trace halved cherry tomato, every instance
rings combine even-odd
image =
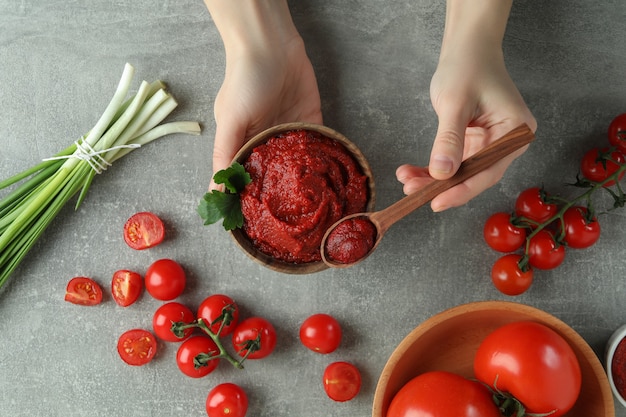
[[[600,236],[601,231],[600,224],[595,216],[590,216],[586,207],[574,206],[566,210],[563,216],[563,220],[565,232],[564,240],[568,247],[580,249],[589,247],[596,243]]]
[[[522,271],[519,264],[523,256],[517,254],[507,254],[497,260],[492,267],[491,276],[494,285],[502,294],[513,296],[522,294],[532,286],[534,272],[530,267]]]
[[[360,372],[356,366],[348,362],[339,361],[331,363],[327,366],[323,374],[323,386],[328,397],[337,402],[343,402],[351,400],[359,393],[361,386],[361,376]]]
[[[490,216],[485,223],[483,230],[483,237],[487,244],[494,250],[505,253],[515,251],[523,245],[526,239],[526,230],[512,224],[511,219],[511,214],[503,212],[499,212]]]
[[[611,122],[609,126],[608,133],[608,138],[611,145],[614,146],[623,153],[626,154],[626,113],[622,113],[614,118]]]
[[[535,235],[530,238],[528,254],[529,258],[529,264],[533,267],[539,269],[546,270],[555,268],[561,264],[565,257],[565,246],[556,242],[554,234],[546,229],[542,229]]]
[[[141,366],[150,362],[156,354],[157,348],[157,340],[149,331],[142,329],[132,329],[122,334],[118,340],[117,349],[120,356],[123,361],[132,366]]]
[[[206,410],[208,417],[245,417],[248,407],[248,397],[244,390],[239,386],[233,383],[221,383],[212,389],[207,396],[206,405]]]
[[[113,275],[111,287],[112,295],[117,304],[123,307],[126,307],[134,303],[139,297],[143,288],[142,279],[139,273],[127,270],[118,270]]]
[[[234,330],[232,337],[232,343],[234,348],[240,356],[249,359],[260,359],[265,357],[272,353],[276,345],[276,331],[272,324],[266,319],[259,317],[251,317],[239,323]]]
[[[500,417],[501,415],[496,405],[492,399],[492,394],[487,388],[479,382],[467,379],[457,374],[446,371],[429,371],[415,377],[405,384],[395,395],[392,399],[386,415],[388,417],[439,416],[462,417]]]
[[[593,182],[601,183],[607,180],[609,176],[613,175],[619,170],[620,166],[626,164],[626,159],[622,153],[618,151],[612,151],[607,148],[593,148],[586,152],[581,161],[580,169],[584,177]],[[615,184],[615,180],[609,180],[603,186],[609,187]],[[618,176],[618,180],[624,176],[624,170]]]
[[[193,378],[200,378],[207,375],[217,368],[219,362],[218,358],[209,359],[219,354],[219,349],[213,340],[208,337],[202,336],[193,336],[184,341],[178,349],[176,359],[177,364],[182,373]]]
[[[204,320],[214,334],[218,334],[222,337],[232,333],[238,323],[239,313],[239,308],[233,299],[223,294],[214,294],[207,297],[200,305],[197,312],[197,317]]]
[[[173,260],[169,259],[159,259],[149,266],[144,277],[146,289],[151,296],[158,300],[167,301],[172,300],[182,294],[186,284],[186,275],[184,270],[180,264]]]
[[[336,350],[340,344],[342,336],[342,330],[338,321],[333,317],[327,314],[322,313],[318,313],[307,318],[301,325],[299,332],[299,337],[303,345],[312,351],[323,354],[327,354]]]
[[[138,250],[143,250],[158,245],[163,241],[165,234],[165,228],[161,219],[153,213],[149,212],[140,212],[131,216],[126,222],[123,229],[123,234],[125,242],[132,248]]]
[[[159,307],[155,312],[153,316],[153,329],[157,337],[165,341],[174,342],[179,342],[184,340],[193,333],[193,328],[186,329],[182,338],[177,337],[171,330],[172,324],[177,322],[190,323],[194,321],[195,319],[193,312],[186,306],[177,302],[168,302]]]
[[[71,303],[80,305],[91,306],[101,303],[103,295],[101,287],[91,278],[81,276],[72,278],[68,283],[66,289],[64,300]]]

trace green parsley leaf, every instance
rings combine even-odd
[[[240,200],[238,193],[242,191],[251,181],[250,175],[245,170],[241,164],[235,163],[230,167],[217,172],[214,176],[215,183],[224,185],[229,192],[227,193],[215,190],[205,194],[198,207],[197,212],[204,221],[204,225],[214,224],[223,218],[223,227],[227,230],[232,230],[243,226],[243,217]]]

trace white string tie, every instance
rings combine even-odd
[[[76,158],[87,162],[94,171],[99,174],[106,170],[112,164],[105,160],[102,154],[105,154],[110,151],[120,149],[135,149],[140,147],[140,144],[134,144],[120,145],[99,151],[95,151],[89,143],[82,141],[84,142],[75,141],[76,149],[73,154],[69,155],[45,158],[43,161],[67,159]]]

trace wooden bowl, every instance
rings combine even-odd
[[[575,405],[565,416],[571,417],[590,416],[615,417],[615,413],[612,393],[608,380],[601,363],[592,349],[577,332],[557,318],[539,309],[513,302],[486,301],[461,305],[442,312],[425,321],[416,328],[399,344],[390,357],[381,374],[375,391],[372,417],[386,417],[388,406],[401,387],[414,377],[427,371],[440,370],[454,372],[467,377],[473,377],[473,358],[481,342],[490,332],[507,323],[524,320],[530,320],[545,324],[565,338],[573,349],[580,363],[582,376],[582,385],[579,397]]]
[[[620,393],[615,384],[612,369],[612,364],[615,352],[618,346],[623,339],[626,338],[626,325],[622,325],[612,334],[607,343],[605,355],[605,366],[610,386],[615,397],[622,406],[626,408],[626,400]]]
[[[320,125],[300,122],[295,122],[274,126],[260,133],[247,142],[234,157],[234,161],[243,164],[255,148],[278,134],[294,130],[304,130],[317,132],[342,144],[351,154],[360,167],[363,173],[368,179],[368,194],[367,211],[373,210],[375,202],[375,191],[373,174],[368,162],[357,146],[340,133],[328,127]],[[258,250],[242,229],[236,229],[230,232],[237,245],[252,259],[265,267],[279,272],[291,274],[309,274],[321,271],[329,267],[322,261],[303,263],[290,263],[279,260]]]

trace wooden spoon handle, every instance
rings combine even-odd
[[[463,161],[454,177],[444,180],[435,180],[414,193],[407,196],[385,209],[372,215],[379,224],[379,233],[386,231],[391,225],[411,212],[425,204],[441,193],[488,168],[498,161],[533,141],[535,137],[532,131],[526,124],[522,124],[464,161]]]

